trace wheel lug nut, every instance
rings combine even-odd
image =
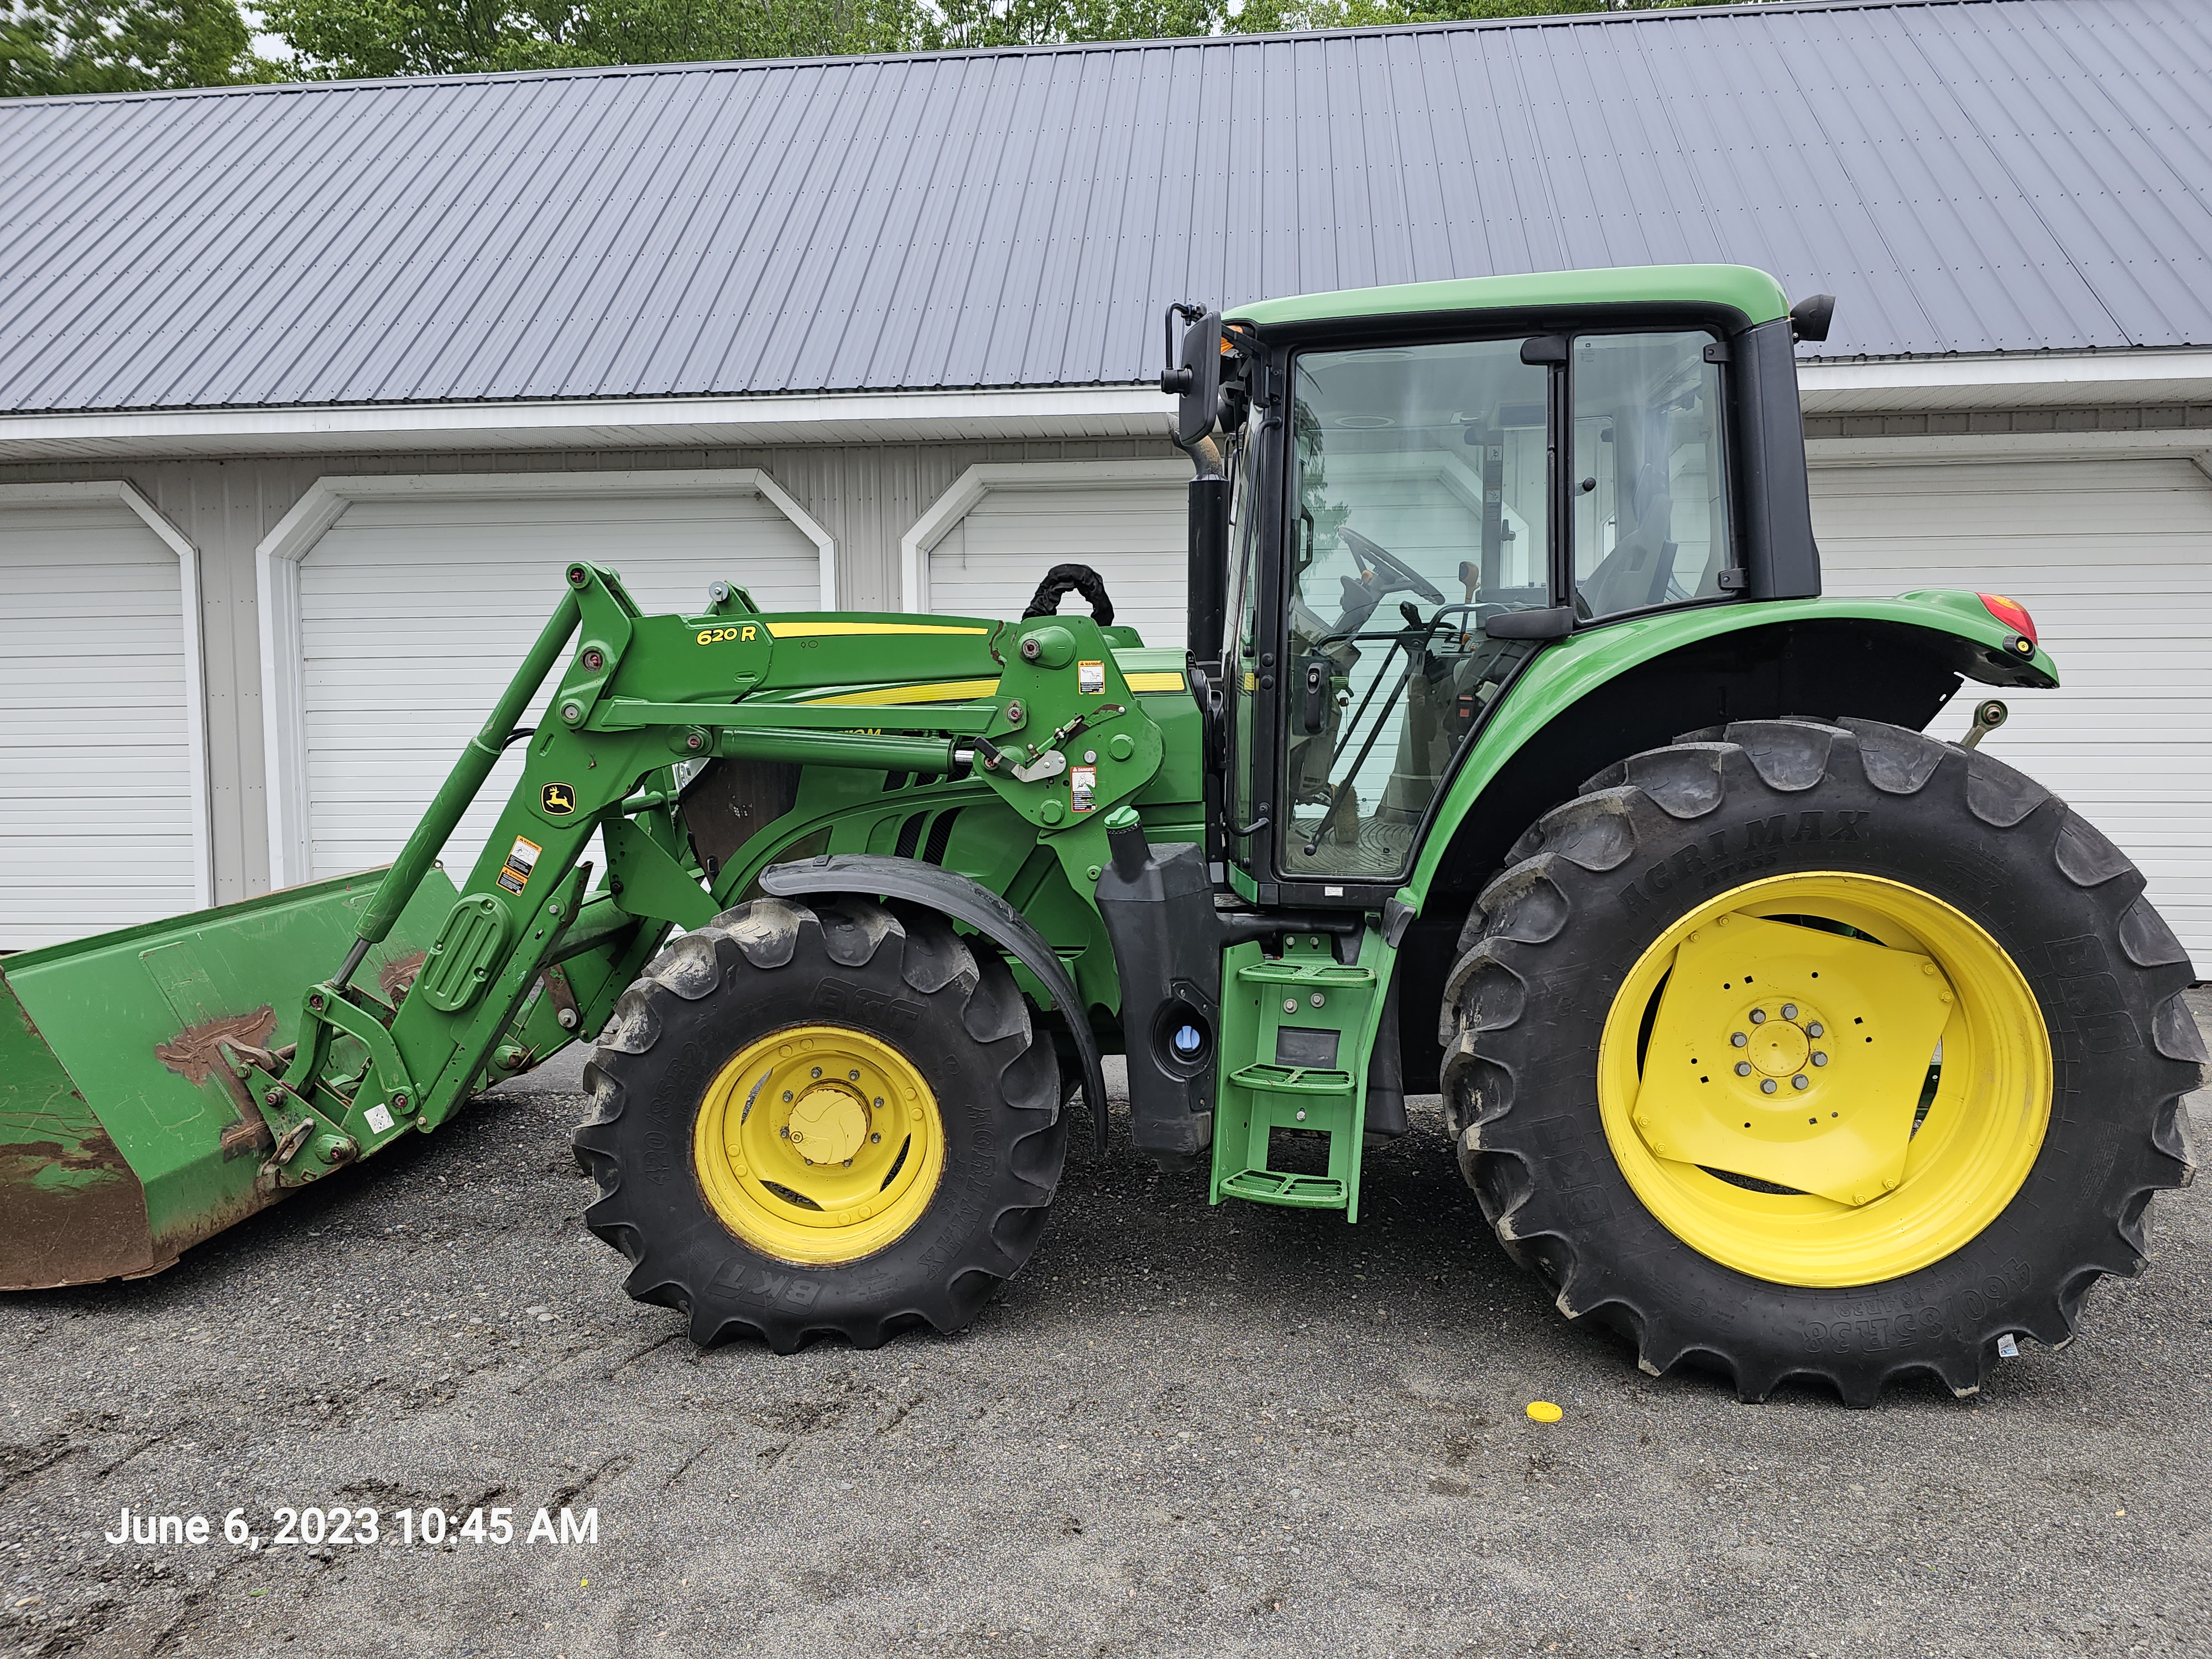
[[[1774,1079],[1770,1078],[1762,1080],[1760,1085],[1761,1092],[1771,1095],[1777,1092],[1778,1085]]]
[[[1796,1018],[1799,1011],[1797,1006],[1793,1003],[1785,1003],[1781,1009],[1781,1016],[1784,1019],[1794,1021]]]
[[[857,1082],[861,1075],[857,1069],[848,1070],[848,1080]]]
[[[1792,1086],[1802,1091],[1809,1085],[1809,1079],[1802,1073],[1794,1076],[1792,1079]]]
[[[813,1079],[819,1079],[823,1074],[821,1067],[815,1067],[811,1070],[810,1078]]]
[[[780,1130],[780,1136],[787,1139],[791,1138],[791,1132],[787,1126]]]
[[[1748,1076],[1753,1069],[1748,1061],[1737,1061],[1735,1066],[1735,1073],[1740,1076]]]
[[[1741,1031],[1731,1033],[1730,1041],[1733,1047],[1742,1048],[1747,1046],[1747,1034]]]
[[[1814,1051],[1810,1057],[1812,1064],[1815,1066],[1825,1066],[1828,1062],[1828,1055],[1823,1051]]]
[[[1764,1010],[1756,1008],[1750,1012],[1749,1018],[1751,1023],[1754,1024],[1764,1024],[1768,1017]]]
[[[1814,1022],[1808,1024],[1806,1029],[1808,1036],[1813,1038],[1819,1038],[1824,1035],[1824,1027],[1820,1022]]]
[[[787,1103],[792,1102],[794,1097],[792,1091],[785,1091],[782,1094],[782,1101]]]
[[[871,1144],[880,1144],[882,1138],[880,1132],[871,1133]]]

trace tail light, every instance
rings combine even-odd
[[[2014,629],[2027,641],[2030,652],[2039,644],[2036,627],[2031,615],[2024,606],[2004,595],[1983,592],[1977,596],[1993,617]]]

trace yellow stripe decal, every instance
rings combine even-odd
[[[1176,671],[1135,672],[1126,674],[1125,678],[1131,690],[1137,693],[1177,692],[1187,690],[1183,673]]]
[[[863,635],[883,636],[935,635],[984,635],[990,630],[980,627],[845,621],[783,621],[767,623],[770,635],[775,638],[829,637]]]
[[[965,701],[988,696],[996,690],[999,682],[994,678],[882,687],[806,700],[807,706],[884,706]]]

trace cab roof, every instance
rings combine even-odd
[[[1787,316],[1790,302],[1776,278],[1753,267],[1717,264],[1687,264],[1522,274],[1368,288],[1275,299],[1236,307],[1224,313],[1228,319],[1260,327],[1431,313],[1593,305],[1697,304],[1724,306],[1741,314],[1747,326]]]

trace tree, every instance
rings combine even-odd
[[[573,49],[590,55],[586,62],[646,63],[878,53],[911,50],[923,36],[927,19],[920,0],[590,0],[579,6],[567,37]]]
[[[251,35],[235,0],[0,0],[0,96],[144,90],[280,79],[283,67],[253,55]]]
[[[1225,0],[939,0],[916,44],[932,48],[968,48],[1200,36],[1232,27]]]
[[[263,20],[291,45],[295,57],[281,65],[253,57],[237,0],[0,0],[0,94],[106,91],[285,78],[371,78],[610,64],[857,54],[1260,33],[1716,3],[1712,0],[264,0]]]
[[[1243,0],[1228,29],[1237,33],[1255,33],[1594,12],[1675,9],[1713,4],[1757,3],[1753,0]]]
[[[907,50],[926,39],[927,19],[919,0],[268,0],[264,17],[298,52],[297,72],[316,78],[369,77],[601,64],[872,53]]]

